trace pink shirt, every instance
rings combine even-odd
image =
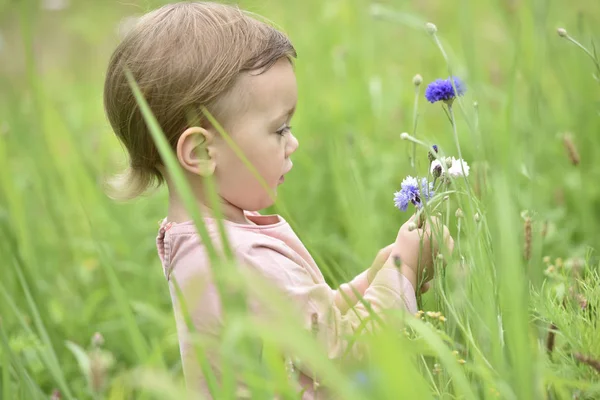
[[[388,263],[379,271],[370,286],[365,271],[337,290],[330,288],[312,257],[286,221],[278,215],[263,215],[247,212],[246,217],[256,225],[247,225],[224,221],[225,227],[232,250],[239,264],[261,274],[297,306],[304,326],[310,330],[314,313],[318,318],[320,337],[324,336],[329,358],[338,358],[345,352],[347,344],[346,337],[356,330],[369,313],[365,306],[358,301],[350,285],[370,304],[373,311],[379,314],[384,310],[403,309],[415,314],[417,310],[415,293],[411,284],[396,268]],[[222,324],[221,303],[217,289],[212,281],[208,255],[192,222],[178,223],[169,223],[165,220],[161,224],[157,239],[157,248],[169,286],[177,322],[177,327],[185,378],[190,389],[199,391],[209,398],[206,383],[201,373],[179,305],[173,280],[176,280],[185,298],[190,316],[197,332],[210,336],[218,337]],[[212,243],[219,249],[219,233],[216,221],[211,218],[204,218]],[[314,395],[312,379],[300,369],[300,385],[307,389],[303,398],[312,399]],[[210,357],[218,380],[219,369],[216,357]],[[353,312],[346,312],[352,306]],[[257,313],[261,310],[250,308]]]

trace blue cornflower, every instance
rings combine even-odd
[[[356,387],[364,393],[368,393],[374,396],[377,387],[381,385],[381,371],[374,369],[367,368],[365,369],[361,369],[353,372],[350,377]],[[369,398],[373,398],[373,396],[369,396]]]
[[[428,182],[426,178],[421,178],[420,186],[416,177],[408,176],[403,181],[401,184],[401,190],[394,194],[394,203],[396,207],[402,211],[406,211],[410,203],[414,204],[417,208],[421,208],[423,204],[423,200],[429,200],[434,194],[432,182]]]
[[[465,93],[466,90],[464,85],[460,79],[456,77],[453,77],[454,84],[456,87],[457,94],[455,92],[450,79],[438,79],[430,83],[425,90],[425,96],[428,101],[432,103],[439,101],[452,102],[457,95],[461,96]]]

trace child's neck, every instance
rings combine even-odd
[[[169,201],[167,215],[167,221],[178,223],[189,221],[192,219],[185,206],[184,202],[175,190],[169,190]],[[223,199],[219,197],[221,209],[224,219],[233,222],[243,224],[253,224],[253,222],[249,221],[246,217],[243,210],[237,207]],[[202,214],[207,217],[214,217],[211,208],[206,205],[205,196],[201,193],[196,193],[197,204]]]

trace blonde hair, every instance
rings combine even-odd
[[[153,186],[159,187],[165,180],[158,168],[161,164],[161,159],[126,78],[125,69],[130,70],[173,150],[181,134],[189,125],[190,112],[199,116],[200,107],[204,106],[222,123],[231,112],[223,100],[233,87],[240,72],[267,69],[282,57],[295,58],[296,54],[294,47],[283,33],[236,7],[208,2],[184,2],[166,5],[143,16],[117,47],[109,62],[104,89],[104,105],[108,119],[119,140],[123,143],[129,156],[129,168],[109,182],[109,194],[112,198],[125,200],[137,197]]]

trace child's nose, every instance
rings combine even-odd
[[[286,147],[286,157],[288,157],[293,153],[296,151],[299,146],[299,143],[296,137],[291,133],[290,132],[288,141]]]

